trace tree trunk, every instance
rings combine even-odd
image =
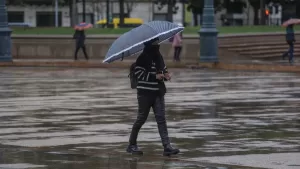
[[[264,0],[260,0],[260,23],[261,25],[265,25],[265,1]]]
[[[86,22],[86,0],[82,0],[82,6],[83,10],[82,14],[83,18],[83,22]]]
[[[110,5],[109,0],[106,0],[106,26],[108,29],[110,22],[109,24],[110,15],[109,17],[110,13]]]
[[[167,16],[167,21],[172,22],[173,22],[173,0],[168,0],[168,5],[167,6],[168,10],[166,11],[168,11]]]
[[[127,12],[129,19],[133,8],[133,2],[126,2],[126,3]]]
[[[74,26],[74,22],[73,11],[73,1],[71,0],[69,0],[69,5],[68,3],[69,9],[69,13],[71,24],[71,26]]]
[[[257,9],[253,8],[254,12],[254,25],[259,25],[259,21],[258,12],[259,9],[255,8]]]
[[[119,0],[119,11],[120,9],[119,14],[120,22],[120,26],[123,26],[124,24],[124,0]]]
[[[199,24],[198,19],[198,14],[197,13],[193,13],[194,26],[198,26],[199,25],[198,22]]]

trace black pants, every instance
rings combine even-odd
[[[175,47],[174,50],[174,60],[176,61],[180,61],[180,55],[182,48],[183,47],[177,46],[179,47]]]
[[[142,95],[138,95],[138,115],[136,120],[133,126],[130,137],[129,142],[132,146],[137,144],[137,140],[138,134],[142,126],[146,121],[150,111],[151,106],[152,107],[154,112],[156,121],[158,126],[158,130],[160,135],[163,146],[170,144],[165,116],[165,107],[164,96],[157,96],[153,95],[153,96]]]
[[[289,60],[292,61],[294,57],[294,40],[287,40],[287,45],[288,43],[289,47],[288,51],[283,54],[283,56],[284,58],[289,55]]]
[[[84,55],[87,61],[89,59],[86,51],[86,46],[85,48],[84,42],[78,41],[76,43],[75,58],[73,59],[77,60],[78,59],[77,54],[78,56],[78,52],[80,49],[80,47],[83,51]]]

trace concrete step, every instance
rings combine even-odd
[[[284,53],[273,53],[269,54],[264,54],[250,55],[251,58],[261,59],[268,58],[275,58],[282,59],[282,54]],[[294,57],[300,57],[300,52],[295,52],[294,55]]]
[[[231,48],[227,49],[228,51],[237,52],[242,52],[257,51],[273,50],[286,50],[290,47],[287,45],[276,45],[274,46],[261,46],[245,47]],[[294,48],[296,49],[300,48],[300,43],[299,45],[295,45]]]
[[[277,49],[263,50],[257,50],[247,51],[239,52],[240,54],[245,55],[255,55],[268,54],[277,53],[281,53],[281,54],[287,51],[288,49],[289,48],[285,48],[281,49]],[[300,52],[300,49],[299,48],[295,48],[294,52]]]
[[[234,44],[247,43],[268,42],[284,42],[286,41],[284,37],[276,38],[261,37],[257,37],[253,38],[254,37],[250,38],[246,38],[234,39],[230,38],[226,39],[220,39],[217,41],[221,44]]]
[[[231,48],[227,49],[230,51],[239,52],[248,51],[261,50],[259,51],[264,50],[281,49],[286,49],[289,47],[286,45],[275,45],[273,46],[256,46],[246,47],[248,46],[242,47]],[[300,47],[300,44],[299,46],[295,46],[295,48],[298,47]]]
[[[247,47],[263,46],[280,46],[282,45],[283,46],[288,44],[284,41],[282,42],[271,42],[273,41],[268,42],[264,42],[260,41],[262,42],[252,43],[248,42],[248,43],[230,44],[223,44],[225,45],[221,44],[218,46],[221,48],[234,48],[241,47],[245,47],[249,48]],[[295,45],[297,45],[296,43]]]

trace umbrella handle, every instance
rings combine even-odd
[[[124,57],[124,53],[123,51],[121,61],[123,61]]]

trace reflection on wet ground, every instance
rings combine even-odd
[[[142,157],[135,157],[125,153],[130,129],[136,114],[136,92],[130,89],[129,81],[127,77],[127,70],[81,69],[27,68],[0,68],[0,168],[21,168],[94,169],[181,169],[214,168],[222,169],[237,168],[300,168],[300,138],[299,134],[300,130],[300,86],[299,74],[222,72],[203,70],[173,70],[173,80],[167,83],[168,92],[166,96],[167,116],[170,135],[175,146],[180,148],[182,152],[179,156],[168,158],[162,157],[162,149],[153,114],[148,119],[139,136],[139,144],[146,154]]]

